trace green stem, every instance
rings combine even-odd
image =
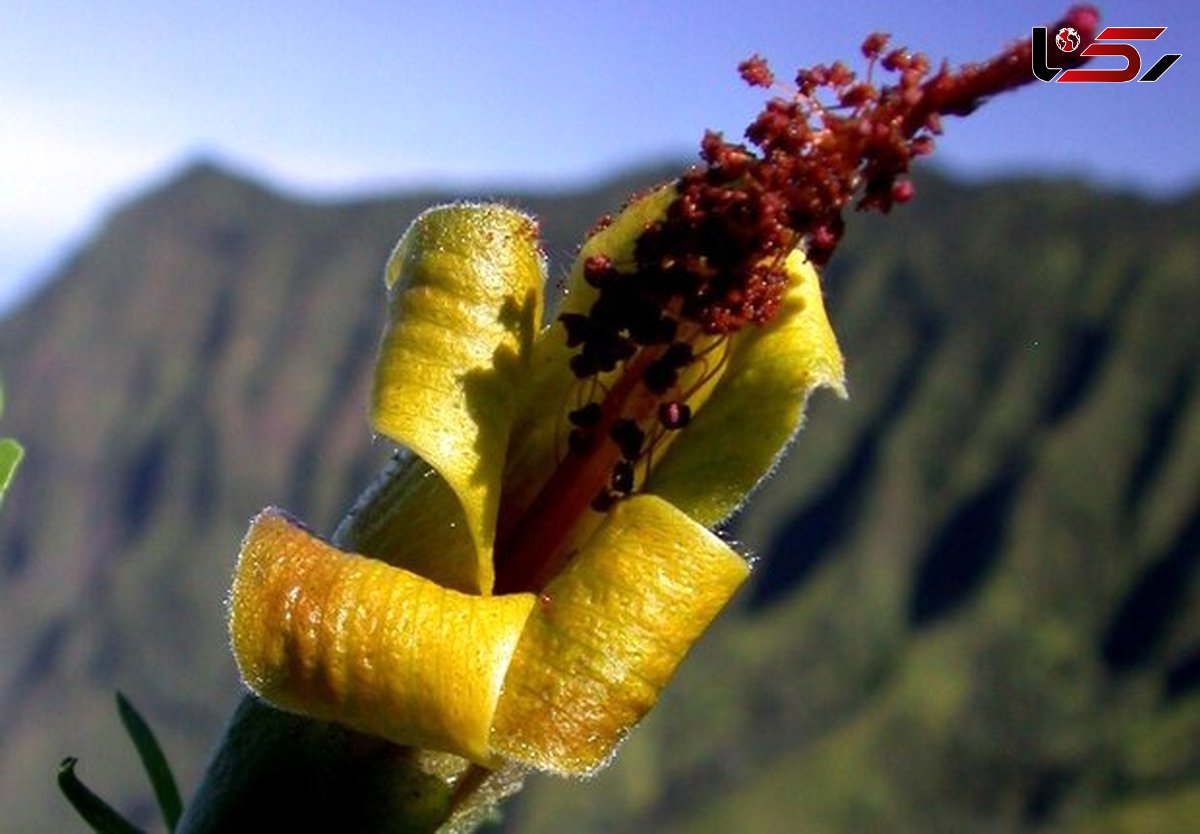
[[[478,796],[487,795],[487,780],[473,774],[464,760],[399,746],[329,723],[282,712],[248,694],[236,709],[199,788],[179,824],[178,834],[212,834],[231,831],[345,831],[366,834],[435,832],[456,816],[455,830],[466,831],[473,827],[467,817],[481,817]],[[367,489],[339,526],[332,540],[339,546],[370,555],[384,553],[397,534],[400,499],[425,473],[425,464],[411,455],[398,455]]]

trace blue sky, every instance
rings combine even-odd
[[[505,185],[578,185],[629,164],[692,154],[705,127],[738,134],[763,100],[736,77],[737,61],[761,51],[785,77],[797,66],[857,56],[857,45],[873,29],[891,32],[895,41],[956,62],[987,57],[1002,45],[1060,17],[1069,3],[1028,0],[968,4],[869,0],[766,2],[557,2],[451,3],[194,2],[9,0],[0,31],[0,309],[7,308],[92,231],[107,209],[199,154],[211,155],[296,193],[329,197],[417,184],[477,185],[482,194]],[[1078,173],[1156,194],[1172,195],[1200,182],[1200,13],[1194,0],[1099,3],[1108,25],[1168,25],[1160,41],[1140,45],[1146,67],[1166,51],[1184,56],[1157,84],[1089,85],[1040,84],[990,103],[967,121],[950,121],[936,157],[942,165],[971,177],[1023,171]]]

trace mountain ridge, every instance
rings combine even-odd
[[[832,317],[845,345],[853,398],[846,404],[818,396],[795,452],[727,532],[762,557],[752,585],[685,667],[663,706],[631,739],[617,764],[585,788],[536,778],[508,817],[511,831],[549,831],[568,813],[582,830],[722,830],[717,821],[760,820],[759,831],[782,831],[802,817],[817,831],[868,830],[887,820],[894,830],[1107,831],[1091,818],[1126,796],[1155,797],[1172,785],[1185,809],[1200,781],[1199,758],[1171,739],[1200,725],[1197,513],[1200,463],[1199,345],[1186,311],[1200,309],[1196,262],[1200,192],[1162,202],[1040,179],[966,186],[929,174],[918,179],[918,199],[889,218],[857,217],[824,279]],[[51,775],[62,755],[81,755],[81,775],[145,820],[151,813],[111,708],[111,690],[125,690],[159,729],[188,791],[237,693],[220,605],[246,518],[266,504],[281,504],[327,531],[389,450],[370,440],[364,419],[367,371],[382,322],[381,264],[408,220],[430,203],[467,196],[457,190],[334,201],[302,201],[202,160],[124,203],[64,265],[56,282],[0,323],[0,359],[10,394],[6,431],[24,441],[30,454],[0,517],[0,774],[0,818],[12,830],[70,827]],[[539,216],[557,279],[586,228],[634,191],[670,174],[656,167],[566,194],[503,196]]]

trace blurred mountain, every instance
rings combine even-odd
[[[1066,181],[1015,181],[968,187],[930,175],[918,181],[919,199],[890,218],[860,217],[826,275],[827,297],[848,358],[851,401],[817,396],[801,441],[777,476],[726,532],[759,557],[754,582],[685,665],[659,710],[632,736],[613,767],[584,785],[536,776],[505,818],[511,832],[663,832],[1189,832],[1200,824],[1200,259],[1200,194],[1161,204]],[[370,439],[364,418],[367,377],[383,315],[380,269],[395,239],[422,207],[460,195],[427,193],[338,203],[301,202],[199,162],[117,211],[44,292],[0,324],[0,357],[9,403],[3,432],[24,442],[29,454],[0,517],[0,830],[81,830],[52,785],[58,759],[77,754],[83,779],[142,820],[153,820],[149,796],[111,705],[114,689],[125,691],[153,723],[189,793],[239,691],[225,639],[223,598],[246,520],[265,504],[280,504],[327,531],[389,450]],[[664,171],[643,171],[580,193],[498,195],[538,214],[557,278],[590,224]]]

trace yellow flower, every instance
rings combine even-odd
[[[230,600],[232,643],[243,678],[258,695],[284,709],[336,721],[399,744],[454,753],[489,768],[507,761],[561,773],[586,774],[604,763],[631,727],[650,709],[687,651],[747,576],[747,563],[708,529],[729,515],[770,469],[799,426],[806,397],[816,386],[842,387],[841,357],[826,318],[816,273],[797,252],[786,256],[781,310],[767,326],[724,332],[685,321],[675,306],[663,337],[594,339],[586,362],[557,323],[541,328],[545,272],[533,220],[501,206],[453,205],[427,211],[407,231],[388,262],[389,317],[378,358],[371,412],[374,427],[416,455],[397,466],[386,486],[387,512],[352,513],[329,545],[276,509],[259,515],[244,542]],[[598,273],[631,265],[639,235],[665,213],[676,192],[669,186],[637,201],[587,241],[573,270],[559,320],[571,328],[588,327],[600,294]]]

